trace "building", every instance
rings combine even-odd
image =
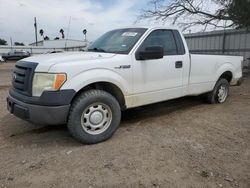
[[[38,41],[36,47],[36,43],[32,43],[27,46],[14,46],[4,45],[0,45],[0,55],[4,53],[7,53],[14,50],[20,51],[24,50],[27,51],[33,55],[47,53],[53,51],[82,51],[86,50],[86,49],[89,44],[90,43],[86,41],[67,39],[59,39],[57,40],[48,40]]]
[[[38,40],[37,45],[36,44],[35,42],[30,44],[29,45],[29,46],[38,46],[48,48],[66,48],[79,47],[77,48],[81,47],[83,48],[87,46],[88,44],[88,42],[86,41],[77,40],[67,39],[59,39],[57,40],[45,40],[39,41]]]
[[[227,30],[215,31],[197,33],[185,34],[185,38],[188,46],[191,53],[210,54],[216,54],[235,55],[239,55],[244,57],[244,59],[249,59],[250,57],[250,31],[248,30],[238,30],[231,29]]]

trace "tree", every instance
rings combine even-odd
[[[83,30],[83,35],[85,36],[85,40],[86,42],[86,38],[87,30],[86,29]]]
[[[203,27],[204,31],[209,26],[225,28],[250,28],[250,0],[170,0],[154,0],[150,1],[149,5],[153,5],[148,9],[144,9],[138,19],[152,18],[157,20],[166,21],[170,21],[174,24],[179,25],[184,30],[198,25]]]
[[[0,38],[0,45],[7,45],[7,41],[3,39]]]
[[[44,41],[44,31],[45,30],[41,29],[39,31],[40,34],[43,38]]]
[[[234,0],[231,4],[228,10],[228,13],[231,19],[235,25],[239,28],[245,28],[249,29],[250,27],[250,0]]]
[[[64,30],[62,29],[61,28],[59,32],[61,33],[62,37],[63,40],[65,36],[64,35]]]
[[[14,45],[17,46],[25,46],[24,43],[14,42]]]
[[[46,37],[45,35],[44,40],[50,40],[50,39],[47,35]]]

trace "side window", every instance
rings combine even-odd
[[[172,31],[168,30],[157,30],[150,33],[150,34],[145,40],[142,44],[140,48],[140,50],[145,50],[146,47],[153,46],[162,46],[164,50],[164,55],[177,55],[178,53],[178,52],[175,39],[173,34]]]

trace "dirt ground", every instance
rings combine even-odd
[[[9,86],[10,85],[11,75],[12,75],[11,72],[14,67],[14,65],[15,61],[9,61],[6,63],[4,63],[0,61],[0,85],[1,89],[3,87]]]
[[[124,112],[120,128],[109,141],[95,145],[81,145],[70,137],[65,126],[49,126],[39,127],[21,120],[9,114],[6,110],[6,99],[10,77],[4,77],[9,74],[14,64],[0,65],[0,78],[1,84],[6,86],[0,88],[0,187],[85,187],[89,188],[100,187],[198,187],[239,187],[250,188],[250,78],[248,76],[241,87],[231,87],[230,95],[227,102],[222,105],[209,105],[198,97],[189,97],[133,109]]]

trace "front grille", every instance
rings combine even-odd
[[[28,68],[26,67],[24,67],[16,65],[15,68],[13,75],[13,87],[18,90],[23,91],[21,92],[27,91],[28,88],[27,87],[28,85],[26,84],[27,80],[29,77],[29,72],[30,72]]]
[[[31,96],[32,94],[32,82],[34,71],[37,65],[37,63],[27,62],[20,61],[16,63],[16,65],[13,74],[12,84],[13,88],[15,91],[25,95]]]

